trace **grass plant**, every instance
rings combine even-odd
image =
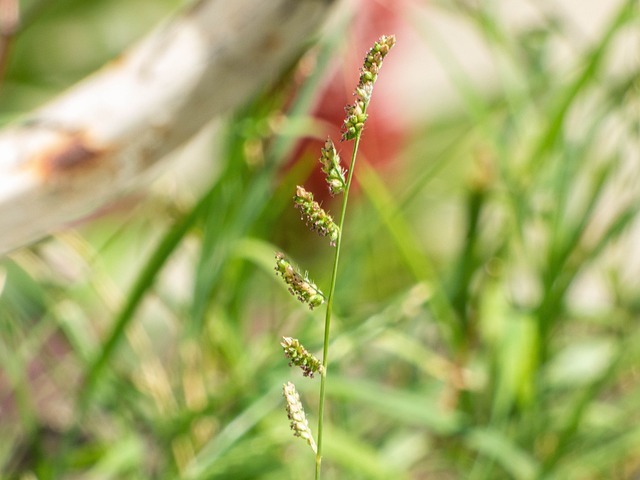
[[[282,385],[294,380],[322,460],[323,479],[630,479],[640,472],[640,429],[638,419],[640,345],[637,243],[638,207],[638,63],[624,54],[623,37],[638,30],[638,1],[621,0],[612,8],[599,35],[580,42],[574,25],[535,2],[541,14],[535,28],[514,27],[491,2],[428,2],[475,33],[491,54],[496,76],[491,91],[483,89],[465,62],[421,15],[410,18],[423,43],[435,54],[457,96],[459,107],[416,122],[393,175],[358,157],[358,190],[351,192],[346,219],[340,205],[326,201],[319,206],[336,213],[337,238],[310,233],[291,206],[291,195],[316,165],[317,158],[284,167],[300,137],[314,131],[308,113],[338,51],[345,48],[349,22],[336,25],[315,46],[315,68],[287,75],[228,119],[216,137],[218,169],[193,196],[157,195],[8,256],[0,264],[0,477],[9,479],[88,478],[280,479],[310,478],[312,458],[305,442],[292,442],[283,411]],[[68,15],[88,20],[77,28],[99,33],[94,3],[62,2],[47,19],[32,18],[29,29],[18,34],[0,95],[2,115],[35,105],[55,88],[46,80],[64,71],[56,61],[43,66],[37,48],[68,31]],[[288,299],[287,287],[274,274],[273,254],[280,250],[304,266],[326,302],[311,310]],[[293,373],[274,346],[280,341],[296,360],[308,352],[324,352],[318,365],[302,363],[314,373],[315,381]],[[407,43],[398,31],[399,43],[389,61],[400,61]],[[331,332],[316,318],[330,302]],[[97,50],[86,68],[90,70],[111,54]],[[558,48],[569,45],[572,59],[558,62]],[[332,261],[340,251],[339,275],[334,290]],[[67,85],[89,72],[73,70],[69,79],[54,78]],[[325,378],[322,422],[317,382]],[[325,171],[336,189],[341,175]],[[434,94],[416,87],[416,99]]]
[[[347,171],[340,165],[340,158],[333,142],[329,137],[321,153],[320,161],[331,195],[343,194],[338,226],[303,187],[297,186],[294,200],[296,207],[300,209],[308,227],[323,236],[328,236],[335,249],[329,291],[326,297],[305,277],[296,272],[280,252],[276,256],[276,269],[290,287],[290,291],[311,308],[321,305],[326,300],[326,306],[321,363],[296,342],[298,348],[291,349],[292,342],[285,337],[283,347],[287,356],[293,363],[302,368],[306,376],[311,377],[317,372],[321,375],[318,414],[317,444],[313,440],[312,434],[307,423],[302,405],[294,386],[290,382],[284,385],[284,394],[288,407],[288,415],[295,435],[306,439],[316,455],[315,466],[315,479],[320,479],[324,434],[324,418],[331,324],[341,248],[350,188],[352,184],[360,140],[368,116],[367,111],[373,91],[374,85],[383,61],[395,44],[395,35],[381,37],[367,53],[361,68],[359,81],[354,93],[355,101],[345,108],[346,116],[343,125],[342,140],[354,140],[349,170]]]

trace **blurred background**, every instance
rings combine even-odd
[[[364,53],[380,35],[396,33],[397,45],[385,61],[374,92],[350,199],[332,326],[323,472],[326,479],[640,479],[640,332],[637,327],[640,308],[639,202],[640,158],[640,10],[637,0],[581,1],[349,0],[339,4],[311,49],[277,83],[226,118],[218,118],[158,168],[157,179],[88,219],[0,260],[0,477],[5,478],[116,478],[259,479],[311,478],[314,454],[290,433],[281,392],[283,382],[295,381],[315,431],[319,379],[308,380],[287,366],[279,345],[282,335],[297,337],[314,353],[322,349],[323,308],[311,312],[292,298],[274,271],[274,252],[285,251],[326,292],[334,250],[307,229],[290,202],[296,184],[304,184],[336,215],[339,206],[326,194],[317,159],[327,134],[337,141],[346,103],[350,103]],[[176,0],[20,1],[24,21],[13,42],[0,89],[0,123],[6,126],[110,61],[183,4]],[[350,158],[350,144],[339,145],[343,158]]]

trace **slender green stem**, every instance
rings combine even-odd
[[[323,439],[323,427],[325,396],[325,391],[328,362],[328,348],[329,344],[332,309],[334,297],[343,232],[349,193],[355,167],[357,153],[362,133],[361,129],[355,137],[353,151],[347,181],[343,195],[339,224],[339,234],[336,242],[333,268],[330,287],[328,295],[325,319],[322,364],[323,368],[321,378],[318,418],[317,443],[315,479],[320,480]],[[365,113],[368,106],[368,102],[364,103],[363,113]]]

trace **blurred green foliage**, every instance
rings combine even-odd
[[[624,1],[592,47],[580,51],[571,71],[549,65],[550,49],[560,40],[571,40],[570,28],[554,17],[535,30],[514,33],[490,7],[474,7],[465,2],[443,2],[436,7],[470,23],[495,54],[502,76],[490,95],[480,91],[432,34],[417,27],[437,52],[465,108],[416,125],[394,178],[363,163],[358,165],[359,196],[350,206],[337,294],[328,391],[328,423],[325,438],[325,478],[374,479],[562,479],[633,478],[640,473],[640,424],[638,420],[640,335],[635,326],[640,298],[633,274],[631,227],[637,224],[638,192],[629,182],[638,168],[629,163],[638,142],[638,64],[614,74],[608,69],[619,35],[640,25],[637,2]],[[281,396],[281,384],[295,376],[313,426],[318,385],[289,370],[278,346],[281,335],[294,335],[315,351],[321,347],[321,315],[293,302],[273,271],[274,253],[282,247],[312,273],[319,287],[328,283],[331,249],[304,229],[290,203],[293,187],[313,167],[303,164],[281,168],[296,139],[271,127],[286,105],[291,129],[305,122],[318,85],[345,36],[335,31],[318,41],[318,66],[290,103],[294,85],[289,76],[234,115],[218,135],[220,166],[209,186],[193,204],[152,196],[127,213],[117,210],[79,228],[13,254],[0,264],[0,470],[4,478],[176,478],[195,479],[310,478],[314,461],[309,450],[289,433]],[[104,63],[155,23],[175,2],[44,2],[18,37],[0,97],[3,121],[35,106]]]

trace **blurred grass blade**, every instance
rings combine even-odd
[[[464,436],[464,440],[468,447],[476,451],[482,455],[494,460],[509,474],[509,478],[520,480],[530,480],[534,478],[539,468],[539,466],[534,458],[527,452],[523,450],[513,443],[510,438],[498,431],[488,428],[474,428]]]
[[[580,75],[560,93],[556,104],[550,112],[546,127],[541,133],[539,138],[535,143],[527,164],[532,168],[539,168],[547,157],[547,153],[555,146],[557,140],[561,133],[568,111],[574,101],[589,83],[597,80],[597,74],[601,66],[607,50],[615,37],[621,30],[625,23],[633,19],[637,5],[637,0],[625,0],[600,39],[585,57],[585,65]]]
[[[410,426],[423,426],[440,435],[452,435],[458,432],[463,426],[463,416],[457,412],[446,411],[435,401],[430,400],[423,394],[415,392],[408,392],[389,388],[371,381],[343,377],[338,375],[334,375],[328,385],[328,393],[331,397],[368,406],[374,409],[384,416]]]
[[[372,446],[364,441],[354,436],[352,432],[327,424],[326,429],[327,439],[331,439],[327,443],[325,453],[325,461],[342,466],[345,472],[350,472],[350,478],[356,478],[385,480],[392,479],[397,480],[410,479],[409,475],[398,470]]]
[[[440,278],[434,267],[420,246],[413,233],[398,210],[394,198],[373,168],[362,160],[358,177],[359,183],[382,223],[386,228],[407,268],[419,282],[424,282],[433,291],[429,306],[433,311],[435,319],[442,325],[446,338],[453,342],[452,346],[459,346],[462,339],[460,320],[457,316],[445,292]]]
[[[81,411],[88,405],[96,385],[105,368],[115,351],[145,294],[153,285],[158,274],[170,257],[171,253],[175,250],[194,223],[209,200],[209,195],[205,195],[199,202],[187,215],[176,223],[164,236],[137,277],[124,305],[115,319],[109,335],[103,344],[97,356],[87,368],[84,383],[84,388],[80,389],[78,404],[83,407]]]
[[[256,400],[251,405],[238,415],[220,432],[205,445],[185,470],[182,477],[189,480],[205,478],[204,474],[229,448],[252,429],[261,420],[268,414],[282,404],[281,386],[276,383],[274,387]]]

